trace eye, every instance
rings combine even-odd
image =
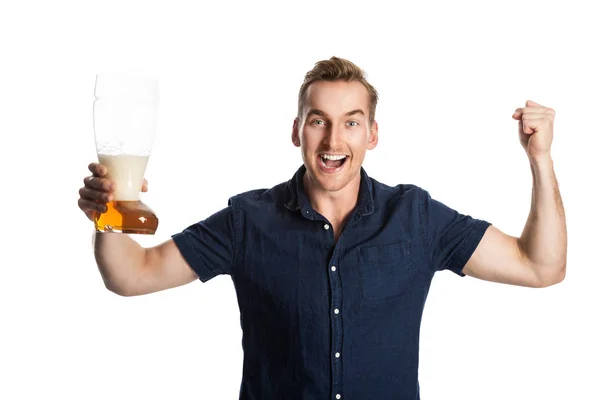
[[[325,123],[324,121],[319,119],[316,119],[312,121],[312,124],[319,125],[324,125]]]
[[[358,122],[356,121],[350,121],[347,123],[351,126],[358,126]]]

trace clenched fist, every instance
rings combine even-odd
[[[528,99],[524,108],[517,108],[513,115],[513,119],[519,120],[519,134],[520,142],[527,154],[530,160],[537,161],[550,157],[550,149],[553,138],[553,128],[555,112],[552,108],[548,108]]]

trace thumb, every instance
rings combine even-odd
[[[148,190],[148,183],[146,179],[144,177],[142,185],[142,192],[147,192]]]

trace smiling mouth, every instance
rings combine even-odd
[[[349,156],[343,155],[339,155],[321,154],[319,156],[321,165],[325,168],[334,170],[341,167],[345,163]]]

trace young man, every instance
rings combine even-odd
[[[519,136],[530,161],[533,178],[533,195],[530,215],[520,239],[504,234],[489,223],[460,213],[431,198],[427,191],[414,185],[387,186],[369,177],[361,166],[367,150],[377,146],[378,128],[374,118],[378,92],[364,79],[363,71],[351,62],[336,57],[318,62],[306,76],[299,95],[298,115],[293,124],[292,141],[301,150],[304,163],[290,180],[267,190],[257,190],[233,196],[226,208],[178,233],[161,245],[144,249],[126,234],[98,233],[95,242],[96,259],[107,288],[123,296],[140,295],[179,286],[199,279],[204,283],[220,273],[231,275],[240,305],[244,358],[240,399],[419,399],[418,366],[420,322],[430,283],[436,271],[448,269],[461,276],[469,275],[485,280],[532,287],[545,287],[562,281],[566,267],[566,230],[564,214],[550,156],[554,111],[529,101],[512,115],[519,121]],[[78,206],[93,220],[95,213],[105,211],[105,203],[111,199],[110,182],[103,178],[107,168],[92,162]]]

